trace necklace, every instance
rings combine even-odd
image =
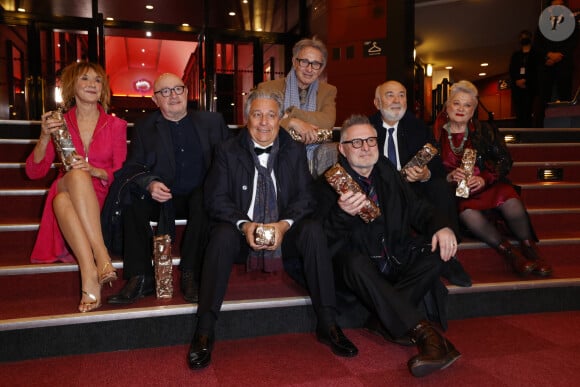
[[[464,136],[462,140],[460,145],[456,148],[453,142],[452,135],[452,134],[449,128],[445,128],[447,131],[448,135],[447,135],[449,142],[450,147],[454,154],[459,155],[463,153],[464,147],[465,144],[468,138],[468,129],[466,125]]]

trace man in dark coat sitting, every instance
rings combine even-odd
[[[313,305],[317,318],[316,334],[319,341],[329,346],[335,355],[347,357],[355,356],[358,350],[343,333],[336,322],[336,298],[332,265],[320,223],[307,218],[314,210],[315,204],[312,192],[312,178],[309,172],[304,144],[294,141],[286,131],[280,129],[280,120],[283,114],[282,95],[276,92],[254,91],[249,95],[244,111],[248,127],[218,147],[204,187],[205,206],[210,217],[210,238],[204,259],[201,280],[198,322],[188,357],[189,364],[192,369],[204,368],[210,365],[215,326],[224,298],[232,266],[236,262],[245,263],[248,270],[276,271],[286,268],[294,274],[295,262],[300,262]]]
[[[120,292],[108,298],[109,304],[130,304],[145,296],[155,294],[155,280],[152,263],[152,237],[150,220],[158,221],[163,207],[168,227],[173,228],[175,218],[185,218],[188,222],[184,232],[181,250],[181,292],[186,301],[197,302],[199,277],[207,223],[202,204],[202,185],[210,165],[214,147],[229,136],[229,131],[221,114],[210,112],[195,112],[186,110],[188,90],[183,81],[175,74],[164,73],[155,81],[152,99],[159,108],[136,126],[123,169],[129,171],[142,170],[131,179],[137,188],[130,205],[123,209],[123,243],[124,277],[128,280]]]
[[[339,148],[339,163],[361,188],[361,192],[355,193],[350,189],[339,195],[323,176],[317,181],[316,190],[318,205],[314,217],[322,222],[336,272],[352,292],[356,294],[378,319],[378,329],[386,339],[402,345],[417,345],[419,353],[408,361],[409,370],[415,376],[423,376],[448,366],[460,357],[460,353],[426,319],[419,307],[425,296],[439,280],[443,262],[447,261],[456,253],[457,245],[456,238],[444,218],[439,217],[428,202],[418,197],[394,166],[385,157],[379,157],[377,133],[365,116],[352,116],[343,123]],[[369,205],[369,200],[379,207],[381,215],[367,223],[358,214]],[[414,229],[422,233],[417,236]]]
[[[396,81],[387,81],[376,88],[374,104],[378,111],[368,118],[376,130],[378,138],[378,150],[381,156],[385,156],[400,171],[426,143],[435,144],[432,134],[427,125],[413,115],[407,108],[407,97],[406,88],[400,83]],[[458,212],[454,194],[445,179],[446,173],[440,157],[437,155],[426,165],[422,167],[416,166],[405,169],[405,177],[417,195],[424,197],[443,214],[447,217],[453,231],[458,235],[459,231]],[[457,258],[453,257],[444,265],[442,275],[451,283],[458,286],[467,287],[471,286],[472,281]]]

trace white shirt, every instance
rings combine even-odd
[[[253,220],[254,209],[256,196],[256,191],[258,179],[258,172],[256,167],[253,180],[252,197],[249,208],[247,214],[249,218]],[[263,153],[257,156],[261,166],[266,167],[269,159],[270,155],[269,153]],[[276,193],[277,195],[277,189],[276,178],[273,170],[271,175]],[[254,141],[254,147],[262,149],[268,148],[271,144],[265,147],[257,144]],[[238,229],[244,221],[245,223],[246,220],[239,220],[237,223]],[[285,219],[291,227],[294,221],[289,219]]]

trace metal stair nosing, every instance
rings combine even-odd
[[[56,326],[83,324],[112,321],[138,319],[180,315],[193,314],[197,312],[197,305],[189,303],[184,304],[138,308],[101,311],[96,311],[89,313],[78,313],[47,316],[31,317],[14,319],[0,320],[0,331],[7,331],[38,328]],[[296,296],[294,297],[273,298],[226,301],[222,304],[221,312],[245,310],[276,308],[311,305],[310,297],[306,296]]]
[[[80,324],[86,324],[102,322],[184,315],[194,315],[197,311],[197,305],[188,303],[183,304],[100,311],[96,311],[86,314],[78,313],[0,320],[0,331],[9,331]],[[448,286],[449,294],[473,294],[485,292],[496,292],[543,288],[580,287],[580,278],[568,278],[566,279],[542,279],[526,281],[515,281],[479,284],[475,284],[469,288],[463,288],[452,285]],[[312,304],[309,296],[295,296],[292,297],[224,301],[221,312],[261,309],[308,306]]]

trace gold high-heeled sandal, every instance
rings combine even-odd
[[[107,284],[107,283],[111,286],[112,286],[112,282],[118,279],[116,271],[111,262],[110,261],[106,263],[106,264],[101,271],[100,275],[99,273],[98,281],[100,285]],[[107,269],[108,267],[112,268],[108,271]]]
[[[78,307],[79,311],[82,313],[89,312],[94,310],[98,308],[102,305],[100,301],[98,300],[96,296],[83,290],[81,290],[82,294],[83,294],[89,297],[92,301],[89,302],[81,301]]]

